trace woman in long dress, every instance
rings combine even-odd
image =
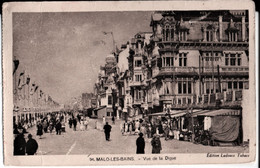
[[[42,122],[38,122],[37,127],[37,136],[39,136],[41,140],[41,137],[43,134],[43,127],[41,123]]]
[[[85,130],[87,130],[88,122],[88,120],[86,118],[84,121]]]
[[[80,122],[80,130],[83,131],[84,131],[85,127],[83,119],[81,119]]]

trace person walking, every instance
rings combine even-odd
[[[81,119],[80,124],[80,131],[84,131],[85,127],[83,119]]]
[[[47,133],[48,129],[48,124],[47,119],[44,119],[43,124],[42,123],[43,127],[44,133]]]
[[[12,154],[17,155],[25,155],[26,142],[24,136],[24,134],[23,133],[19,133],[14,140],[14,153]]]
[[[143,133],[139,133],[139,136],[136,141],[137,151],[136,149],[136,154],[144,154],[145,153],[144,148],[145,150],[145,141],[143,137]]]
[[[160,153],[161,149],[162,151],[161,143],[159,135],[156,135],[156,133],[153,137],[152,141],[151,142],[152,147],[152,151],[153,155],[155,153]]]
[[[69,128],[72,128],[73,120],[72,118],[69,118]]]
[[[41,138],[41,137],[43,134],[43,127],[40,121],[38,121],[37,128],[37,137],[38,135],[40,140]]]
[[[89,121],[85,118],[84,122],[85,130],[87,130],[88,122]]]
[[[112,123],[115,124],[115,118],[113,114],[112,119]]]
[[[62,126],[60,121],[58,120],[55,127],[56,131],[56,135],[61,135],[61,128]]]
[[[73,130],[76,131],[77,123],[77,122],[76,118],[73,118]]]
[[[32,136],[30,133],[28,136],[28,140],[26,144],[26,151],[27,155],[33,155],[37,152],[38,146],[38,144],[36,140],[32,138]]]
[[[102,119],[103,127],[106,123],[106,119],[104,115]]]
[[[106,124],[103,128],[105,133],[106,142],[107,141],[111,140],[110,139],[110,133],[112,128],[108,123],[107,121]]]

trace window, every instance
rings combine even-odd
[[[237,41],[237,32],[229,32],[228,37],[230,42],[235,41]]]
[[[187,92],[187,87],[186,82],[183,82],[183,94],[186,94]]]
[[[236,79],[232,81],[228,81],[227,83],[228,85],[228,89],[233,89],[237,90],[237,89],[241,90],[242,89],[247,89],[243,86],[246,84],[246,81],[244,85],[244,82],[240,80],[242,79]],[[223,85],[224,87],[224,82]],[[225,91],[224,89],[223,91]]]
[[[225,55],[225,65],[228,66],[241,66],[241,54],[235,53],[228,53],[226,54]]]
[[[163,60],[163,67],[173,67],[174,63],[173,61],[174,61],[173,57],[163,57],[162,62]]]
[[[225,54],[225,65],[228,66],[229,64],[229,59],[228,54]]]
[[[230,64],[231,66],[235,66],[236,64],[236,55],[234,54],[230,54]]]
[[[107,116],[109,117],[110,116],[110,112],[107,112]]]
[[[109,95],[108,98],[108,105],[112,105],[112,96]]]
[[[179,41],[187,41],[187,31],[180,31],[179,34]]]
[[[178,82],[178,93],[181,94],[191,94],[192,92],[191,81],[186,80],[182,80],[184,81]]]
[[[187,65],[187,53],[180,53],[179,56],[179,66],[183,66],[186,67]]]
[[[243,89],[243,82],[239,82],[239,89]]]
[[[191,93],[191,82],[188,82],[188,93]]]
[[[142,98],[142,91],[140,90],[135,90],[135,99],[137,100],[141,100]]]
[[[135,60],[135,67],[141,67],[142,65],[142,60]]]
[[[182,83],[180,82],[178,82],[178,93],[181,94],[182,92]]]
[[[228,82],[228,89],[232,89],[232,82]]]
[[[142,81],[142,75],[140,73],[139,75],[135,75],[135,81],[140,82],[138,81]]]
[[[213,41],[213,34],[212,30],[207,30],[206,33],[206,41]]]
[[[237,65],[240,66],[241,64],[241,54],[237,54]]]
[[[237,89],[237,82],[235,82],[237,81],[233,82],[233,89]]]
[[[167,94],[165,95],[170,94],[171,96],[172,92],[172,82],[168,82],[168,81],[164,83],[165,87],[164,94]]]
[[[174,29],[170,26],[168,25],[164,27],[163,32],[163,41],[170,41],[174,39]]]

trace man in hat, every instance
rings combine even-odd
[[[107,141],[111,140],[110,139],[110,133],[112,128],[108,123],[107,121],[105,126],[104,124],[103,130],[104,129],[106,140]]]
[[[144,148],[145,150],[145,141],[143,137],[143,133],[141,132],[140,134],[139,132],[139,136],[136,141],[137,151],[136,149],[136,154],[144,154],[145,153]]]
[[[26,151],[27,155],[33,155],[37,152],[38,146],[38,144],[36,140],[32,138],[32,136],[30,133],[28,136],[28,140],[26,144]]]

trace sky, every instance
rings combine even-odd
[[[13,51],[14,57],[20,61],[19,67],[25,70],[30,76],[31,80],[35,82],[43,92],[48,93],[57,103],[65,104],[70,101],[73,97],[77,97],[86,92],[93,92],[93,87],[99,71],[100,65],[104,65],[106,56],[110,54],[113,48],[112,35],[105,35],[101,32],[113,32],[115,41],[118,47],[130,40],[137,32],[151,32],[150,21],[152,12],[62,12],[58,13],[13,13]]]

